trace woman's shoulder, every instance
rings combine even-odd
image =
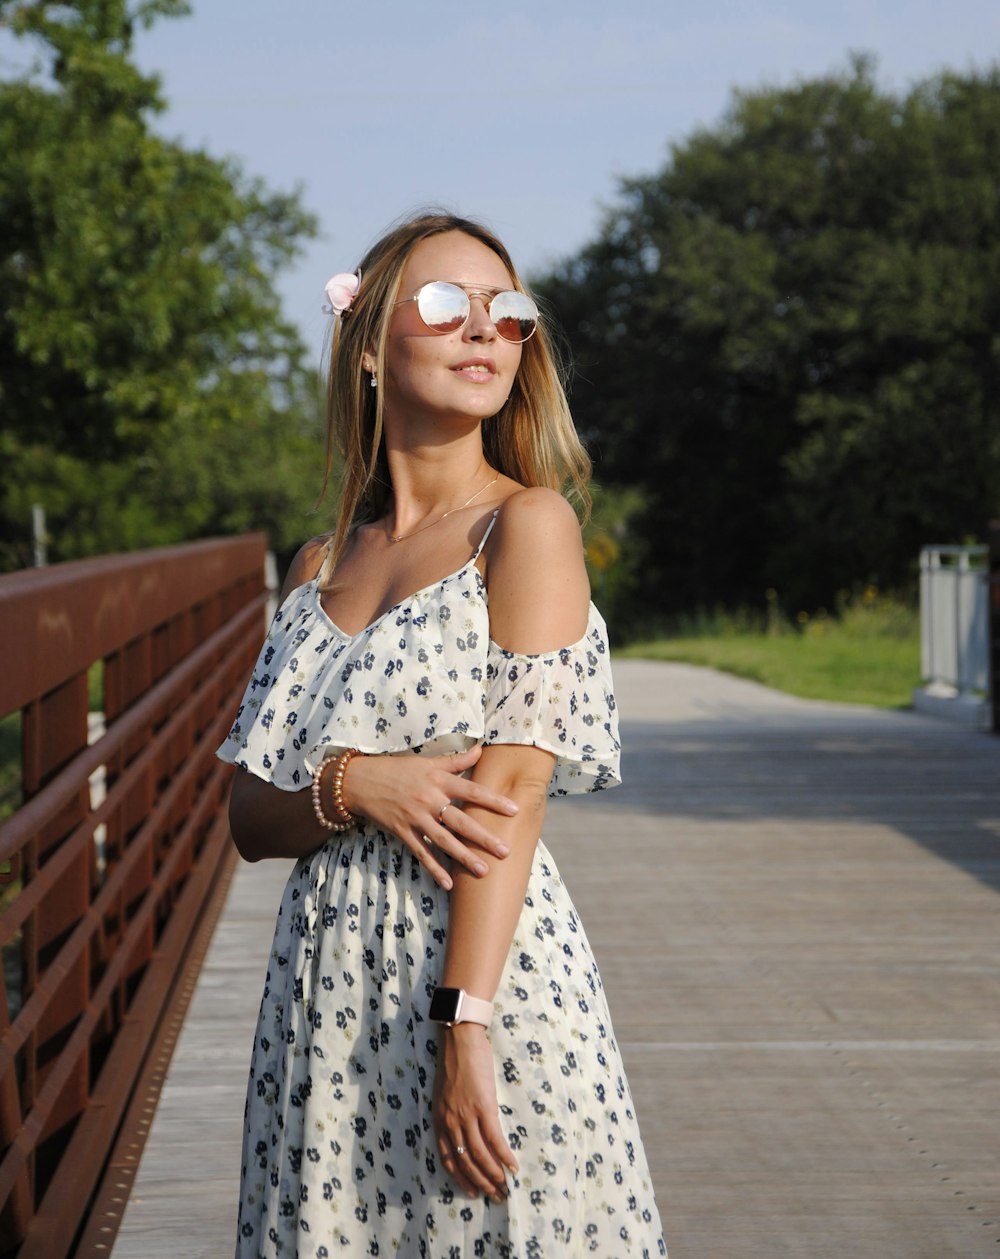
[[[303,544],[296,553],[289,566],[281,591],[281,602],[285,599],[291,591],[314,579],[318,575],[327,551],[330,540],[329,534],[315,536]]]
[[[536,652],[559,648],[578,640],[586,629],[590,596],[580,526],[571,504],[555,491],[539,486],[516,491],[500,504],[493,534],[490,539],[486,573],[492,638],[502,647],[520,652]]]
[[[562,551],[568,546],[582,547],[580,524],[572,505],[559,492],[546,487],[517,487],[499,505],[492,543],[494,553],[507,550],[518,552],[525,549],[532,553]]]

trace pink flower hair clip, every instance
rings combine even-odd
[[[329,304],[323,307],[325,313],[337,316],[343,316],[349,309],[359,289],[361,281],[361,274],[360,269],[355,273],[336,273],[326,284],[325,291]]]

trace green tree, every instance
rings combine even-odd
[[[611,626],[627,623],[630,609],[636,600],[643,597],[641,568],[632,521],[641,514],[644,504],[641,493],[634,487],[611,487],[595,484],[591,486],[593,500],[592,512],[584,531],[585,556],[591,585],[602,612]]]
[[[626,181],[596,240],[540,282],[570,335],[577,366],[573,408],[595,451],[603,480],[640,486],[647,506],[634,527],[642,535],[645,611],[674,612],[698,604],[762,602],[766,588],[775,586],[792,606],[829,605],[835,592],[863,580],[898,588],[911,582],[919,545],[978,533],[1000,508],[1000,418],[998,408],[1000,269],[1000,72],[937,76],[901,98],[879,89],[870,59],[855,57],[848,72],[789,88],[737,93],[723,121],[676,146],[661,173]]]
[[[303,348],[296,330],[282,317],[273,279],[315,227],[295,196],[273,194],[234,165],[154,135],[150,123],[163,106],[158,80],[141,74],[129,58],[134,28],[188,11],[180,0],[75,0],[69,4],[0,2],[0,21],[40,49],[34,73],[0,85],[0,286],[4,298],[0,318],[0,524],[4,567],[25,563],[30,502],[46,505],[55,559],[249,527],[270,527],[279,546],[308,529],[304,516],[319,483],[313,439],[319,426],[315,384],[303,367]]]

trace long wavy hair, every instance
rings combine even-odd
[[[423,240],[448,232],[461,232],[482,243],[500,258],[518,290],[526,291],[503,244],[481,223],[445,212],[428,211],[398,223],[371,247],[360,263],[361,285],[347,313],[336,318],[331,346],[327,401],[326,457],[323,490],[325,494],[337,452],[341,458],[339,509],[321,573],[321,584],[326,586],[353,528],[378,519],[391,507],[392,489],[384,446],[382,390],[372,389],[361,361],[366,351],[373,356],[378,379],[385,380],[384,364],[387,335],[404,268],[412,249]],[[482,423],[484,455],[497,470],[526,486],[546,486],[566,495],[586,518],[590,508],[589,483],[591,464],[573,425],[565,392],[563,367],[541,319],[534,336],[523,344],[521,362],[510,394],[501,411]]]

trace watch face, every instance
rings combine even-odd
[[[446,1023],[453,1022],[458,1018],[461,996],[461,989],[438,987],[432,997],[429,1015],[431,1021]]]

